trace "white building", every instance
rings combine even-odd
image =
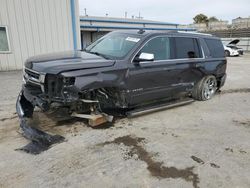
[[[86,48],[85,47],[104,35],[111,31],[118,30],[132,30],[130,29],[136,30],[140,29],[149,30],[158,30],[162,31],[175,30],[189,31],[193,31],[196,29],[192,29],[184,27],[180,27],[180,25],[175,23],[162,22],[142,19],[128,18],[103,17],[85,16],[81,16],[80,18],[81,40],[82,48]]]
[[[239,17],[237,18],[232,20],[232,24],[233,28],[238,28],[236,29],[243,28],[250,28],[250,17],[246,18],[243,18]]]
[[[80,48],[80,33],[78,0],[0,0],[0,71],[15,70],[22,69],[24,63],[27,58],[34,55],[54,52],[59,51],[71,50]]]
[[[137,19],[102,17],[95,17],[79,16],[79,4],[78,0],[0,0],[0,71],[5,71],[22,69],[25,61],[28,58],[35,55],[78,49],[83,48],[110,31],[122,29],[128,30],[133,29],[156,30],[176,30],[193,31],[194,29],[179,27],[179,24],[138,19]]]

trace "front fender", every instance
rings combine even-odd
[[[75,82],[75,87],[82,91],[89,89],[93,90],[94,89],[109,87],[111,87],[124,88],[125,84],[124,80],[125,80],[123,76],[118,74],[112,73],[98,73],[96,74],[95,74],[87,76],[76,77]]]

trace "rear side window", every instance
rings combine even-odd
[[[181,37],[177,37],[175,38],[176,52],[176,58],[178,59],[195,58],[201,58],[201,51],[198,45],[198,43],[197,39],[193,38]]]
[[[224,57],[224,49],[221,41],[217,39],[204,39],[207,45],[210,52],[210,56],[214,58],[219,58]]]

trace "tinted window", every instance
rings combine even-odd
[[[210,52],[210,56],[214,58],[219,58],[224,57],[224,49],[221,41],[217,39],[205,39],[205,41],[207,45]]]
[[[9,47],[7,35],[6,27],[0,27],[0,52],[4,52],[9,51]]]
[[[149,53],[154,54],[154,60],[163,60],[170,59],[171,55],[170,54],[170,41],[168,37],[157,37],[147,42],[143,48],[142,48],[140,52],[143,53]]]
[[[176,57],[177,59],[190,58],[200,58],[201,56],[200,48],[199,48],[198,44],[197,39],[184,37],[177,37],[175,38],[176,50]]]

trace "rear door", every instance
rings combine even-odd
[[[174,96],[181,92],[188,92],[192,90],[195,83],[201,79],[203,75],[201,71],[202,67],[204,67],[204,56],[201,47],[199,38],[189,37],[183,37],[175,36],[177,37],[174,37],[175,51],[174,49],[175,54],[174,56],[176,60],[176,68],[180,74],[176,75],[175,76],[175,80],[176,79],[172,86],[175,90],[174,92]]]

